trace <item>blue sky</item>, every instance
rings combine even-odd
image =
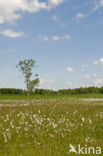
[[[38,72],[40,79],[40,88],[52,89],[56,90],[66,88],[74,88],[84,86],[103,86],[103,0],[39,0],[6,0],[4,1],[0,0],[0,74],[0,88],[4,87],[17,88],[25,88],[24,78],[20,72],[15,67],[19,60],[28,59],[32,58],[36,60],[36,66],[33,71],[34,74]]]

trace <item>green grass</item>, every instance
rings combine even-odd
[[[16,99],[33,100],[31,99],[62,99],[77,98],[103,98],[103,94],[76,94],[74,95],[29,95],[31,96],[25,95],[0,95],[0,100],[9,99],[13,100]]]
[[[72,153],[68,153],[70,144],[77,146],[79,143],[83,146],[87,145],[88,146],[99,147],[103,148],[103,102],[93,102],[87,101],[89,102],[78,100],[61,100],[42,100],[38,101],[32,100],[17,100],[13,101],[3,100],[0,101],[1,106],[0,109],[0,156],[67,156],[71,156],[76,155]],[[23,106],[25,103],[30,105]],[[15,104],[15,106],[10,106],[11,104]],[[4,106],[6,102],[8,106]]]

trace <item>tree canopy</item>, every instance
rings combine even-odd
[[[31,81],[32,72],[32,68],[35,67],[36,61],[32,59],[27,59],[23,60],[20,60],[18,64],[15,66],[20,69],[20,70],[24,76],[25,77],[25,81],[26,87],[28,94],[35,89],[36,86],[38,86],[39,82],[38,74],[35,74],[35,78],[32,80]]]

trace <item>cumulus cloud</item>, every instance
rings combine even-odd
[[[76,21],[77,20],[81,19],[85,17],[85,14],[81,13],[77,13],[75,17]]]
[[[57,41],[61,40],[60,39],[60,37],[58,36],[54,36],[53,35],[52,40]]]
[[[93,74],[93,77],[97,77],[98,75],[97,74]]]
[[[16,32],[10,29],[5,29],[1,31],[0,30],[0,34],[1,34],[8,37],[15,38],[19,38],[23,36],[23,32]]]
[[[100,64],[102,64],[103,66],[103,58],[102,58],[99,60]]]
[[[5,1],[1,0],[0,1],[0,24],[2,24],[6,22],[13,22],[15,20],[19,19],[21,16],[20,12],[24,12],[33,13],[38,12],[42,9],[49,10],[54,7],[59,5],[65,1],[66,0],[48,0],[45,2],[41,2],[38,0],[3,0]]]
[[[39,35],[38,38],[42,41],[48,41],[49,39],[49,37],[47,36],[43,36]]]
[[[45,36],[47,35],[43,36],[39,35],[39,39],[43,41],[50,41],[48,40],[53,41],[59,41],[66,40],[70,40],[70,35],[66,34],[62,36],[59,36],[55,35],[51,37]]]
[[[103,79],[96,79],[92,82],[96,85],[99,85],[103,84]]]
[[[100,63],[98,61],[94,61],[93,63],[94,65],[98,65]]]
[[[66,40],[70,40],[70,36],[67,34],[63,36],[53,36],[52,39],[54,41]]]
[[[103,65],[103,58],[101,58],[98,60],[93,62],[94,65]]]
[[[66,71],[71,72],[75,71],[73,70],[75,69],[71,67],[67,67],[66,70]]]
[[[103,0],[98,0],[98,3],[97,1],[95,8],[94,6],[93,11],[95,11],[102,7],[103,7]]]
[[[48,7],[52,7],[57,6],[65,1],[66,0],[48,0]]]

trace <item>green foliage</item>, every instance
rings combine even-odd
[[[58,92],[56,93],[61,94],[67,95],[70,94],[68,95],[73,94],[89,94],[87,93],[91,94],[94,93],[92,94],[96,93],[94,94],[99,94],[103,93],[103,87],[100,88],[96,87],[92,86],[94,87],[87,87],[83,88],[83,87],[72,89],[64,89],[58,90]]]
[[[33,91],[36,86],[38,86],[39,82],[39,78],[35,78],[34,80],[31,80],[32,72],[32,68],[35,67],[35,62],[36,64],[35,60],[31,59],[26,59],[22,61],[19,61],[18,65],[15,66],[18,68],[20,68],[20,70],[25,77],[25,82],[28,94]],[[38,77],[38,74],[35,74],[35,77]]]
[[[54,95],[58,92],[52,90],[44,89],[35,89],[35,93],[34,91],[35,94],[44,95]]]
[[[12,88],[0,88],[0,94],[9,94],[11,95],[18,94],[16,95],[21,94],[25,94],[27,92],[25,90]]]
[[[56,91],[51,90],[47,89],[40,89],[34,88],[34,86],[37,87],[39,82],[39,78],[35,78],[35,80],[31,80],[29,83],[29,87],[30,91],[29,93],[32,95],[47,95],[60,96],[58,95],[63,96],[61,95],[65,96],[63,95],[68,96],[69,94],[69,97],[73,95],[75,96],[78,95],[78,97],[81,95],[89,96],[91,94],[97,94],[97,95],[101,94],[102,97],[103,91],[103,87],[99,88],[95,87],[82,88],[81,86],[81,88],[71,89],[63,89]],[[17,94],[23,95],[24,93],[24,95],[28,93],[28,92],[29,91],[20,89],[8,88],[1,88],[0,90],[0,94],[10,94],[14,95]]]

